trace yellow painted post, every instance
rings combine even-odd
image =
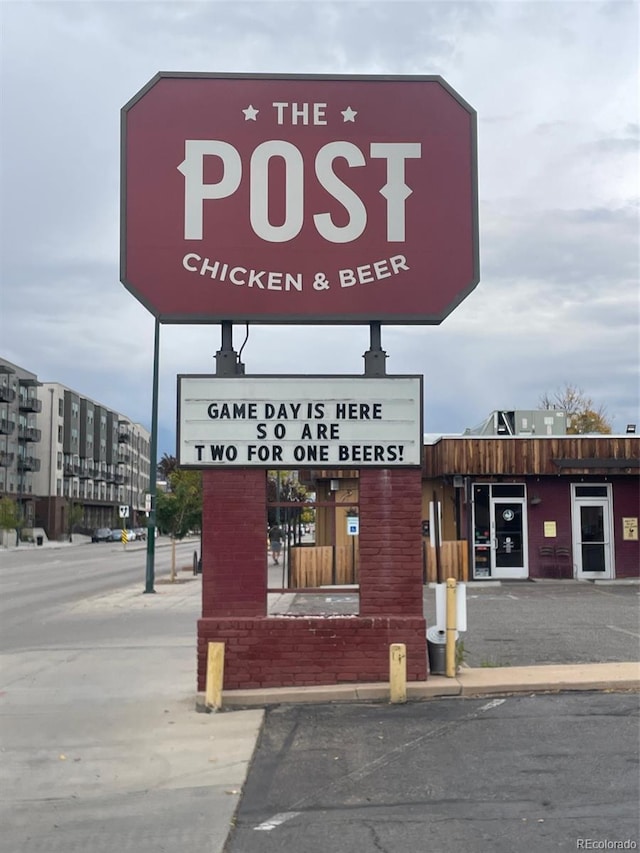
[[[219,710],[222,706],[222,693],[224,669],[224,643],[220,642],[208,642],[207,667],[205,697],[205,702],[206,706]]]
[[[446,584],[446,677],[455,677],[456,671],[456,632],[457,628],[456,621],[457,612],[456,601],[456,595],[457,581],[453,578],[447,578]]]
[[[390,703],[406,703],[406,645],[401,643],[390,644],[389,669],[390,667]]]

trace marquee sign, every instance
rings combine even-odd
[[[422,376],[371,377],[335,376],[301,376],[297,377],[184,375],[178,377],[178,411],[177,456],[180,467],[203,468],[217,467],[318,468],[408,467],[422,465]]]
[[[161,322],[350,323],[439,324],[473,289],[479,281],[476,149],[476,113],[439,77],[360,77],[159,73],[122,109],[121,281]]]

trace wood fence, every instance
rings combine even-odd
[[[462,582],[468,582],[468,544],[466,540],[444,540],[440,545],[441,582],[446,582],[447,578],[453,578]],[[437,571],[437,565],[435,547],[426,544],[426,583],[434,583],[438,582]]]
[[[335,584],[353,584],[358,582],[357,559],[355,561],[353,547],[349,545],[340,546],[314,546],[292,547],[290,551],[290,588],[308,588],[324,586]]]

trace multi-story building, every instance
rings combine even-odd
[[[33,526],[35,510],[35,499],[34,478],[40,470],[41,464],[40,454],[41,434],[37,420],[43,406],[38,398],[38,381],[36,375],[0,358],[0,497],[8,495],[17,500],[24,526]]]
[[[7,495],[21,502],[26,527],[43,527],[50,539],[67,535],[71,524],[88,532],[94,527],[119,525],[118,506],[129,506],[129,525],[141,524],[150,478],[150,434],[143,426],[97,402],[59,383],[39,383],[35,375],[0,358],[0,496]],[[32,450],[37,441],[38,454]]]

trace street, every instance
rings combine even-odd
[[[113,639],[113,626],[95,613],[89,616],[87,606],[92,597],[127,587],[138,582],[142,591],[145,587],[146,559],[146,542],[133,542],[125,546],[119,543],[84,544],[57,548],[24,548],[0,552],[0,648],[5,651],[66,644],[78,641],[78,631],[90,631],[92,636]],[[169,576],[171,563],[171,545],[160,537],[156,542],[155,561],[155,579],[163,584]],[[200,538],[193,538],[176,543],[176,567],[192,566],[193,550],[200,550]],[[83,624],[87,618],[91,624]]]

